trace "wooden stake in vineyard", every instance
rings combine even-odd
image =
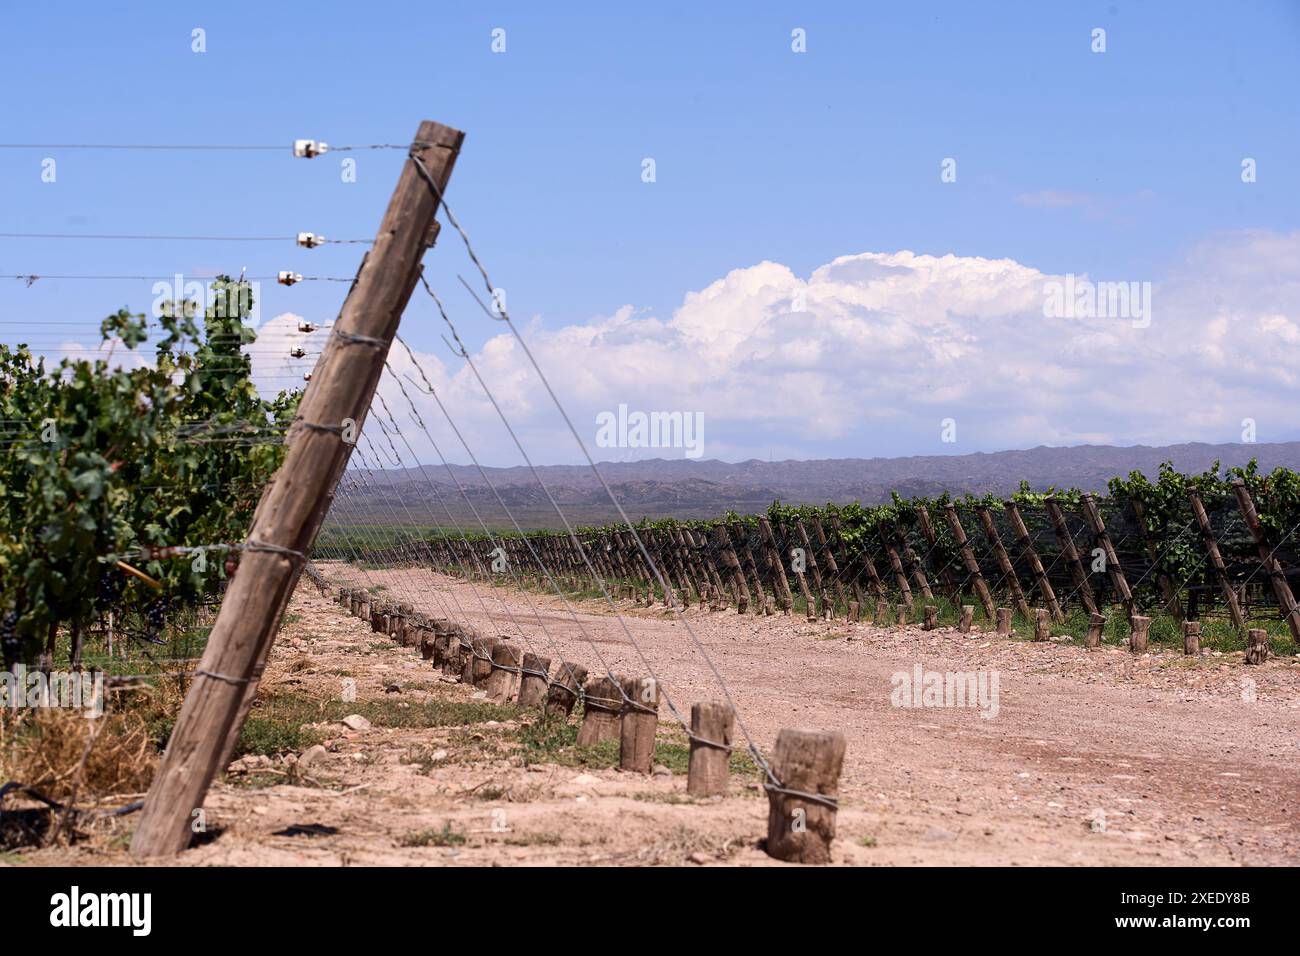
[[[403,311],[418,279],[421,258],[436,236],[438,200],[416,161],[421,162],[440,194],[446,187],[465,134],[428,120],[421,124],[370,253],[364,258],[300,404],[299,414],[286,439],[287,452],[280,470],[262,494],[244,550],[239,572],[232,580],[144,808],[130,851],[139,858],[173,854],[186,848],[192,835],[191,823],[240,728],[275,635],[353,446],[342,439],[345,420],[363,423]]]

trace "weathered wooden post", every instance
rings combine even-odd
[[[850,623],[858,623],[861,619],[861,606],[859,602],[855,600],[848,602],[848,619]]]
[[[994,554],[1013,602],[1024,618],[1032,620],[1032,615],[1014,567],[1006,550],[988,508],[984,506],[976,506],[975,510],[987,538],[992,546]]]
[[[1290,630],[1293,640],[1300,644],[1300,611],[1282,565],[1275,555],[1276,549],[1270,549],[1264,529],[1256,511],[1255,505],[1243,480],[1238,478],[1231,481],[1239,509],[1256,544],[1262,569],[1267,573],[1282,615]]]
[[[493,647],[491,654],[490,672],[484,684],[488,700],[500,704],[507,703],[513,694],[516,675],[520,673],[522,650],[511,642],[502,641]]]
[[[655,741],[658,718],[659,694],[658,682],[650,677],[629,681],[629,701],[624,702],[619,729],[620,751],[620,770],[649,774],[654,766]]]
[[[1134,615],[1131,619],[1130,651],[1135,654],[1147,652],[1149,631],[1151,620],[1150,616]]]
[[[1012,609],[1005,607],[998,607],[996,610],[996,633],[1003,636],[1012,634]]]
[[[1029,565],[1035,580],[1035,585],[1055,621],[1064,622],[1065,615],[1059,604],[1052,586],[1035,548],[1027,527],[1014,500],[1006,500],[1004,504],[1004,509],[1010,521],[1019,547]]]
[[[958,629],[960,633],[969,633],[971,629],[973,621],[974,607],[971,605],[962,605],[960,611],[960,616],[958,624]]]
[[[810,864],[824,864],[831,861],[831,843],[835,836],[838,784],[845,753],[845,740],[841,734],[804,730],[783,729],[779,732],[771,764],[772,772],[781,785],[766,784],[769,806],[768,832],[765,849],[770,856],[783,861]]]
[[[606,740],[617,740],[620,736],[621,715],[624,707],[624,690],[631,690],[631,680],[620,677],[613,679],[607,676],[589,678],[584,695],[584,717],[575,744],[580,747],[589,747]]]
[[[1182,626],[1184,643],[1184,655],[1198,656],[1200,652],[1200,641],[1202,626],[1199,621],[1184,621]]]
[[[698,797],[724,795],[727,789],[729,772],[729,760],[734,729],[734,711],[724,702],[714,701],[693,704],[691,712],[691,734],[687,789],[688,794]]]
[[[1085,492],[1080,499],[1083,512],[1098,546],[1102,548],[1107,572],[1114,588],[1131,622],[1136,612],[1136,606],[1127,580],[1108,532],[1102,520],[1094,495]]]
[[[1090,582],[1080,560],[1079,554],[1071,535],[1058,501],[1049,495],[1044,502],[1044,506],[1050,520],[1064,559],[1070,571],[1075,593],[1077,594],[1085,610],[1091,614],[1099,611]]]
[[[483,688],[494,671],[492,656],[497,646],[503,643],[498,637],[483,636],[471,639],[470,670],[467,680],[476,687]]]
[[[1259,665],[1265,663],[1270,654],[1269,635],[1265,629],[1248,629],[1247,644],[1244,657],[1244,664]]]
[[[1245,626],[1245,618],[1231,584],[1209,519],[1199,495],[1195,489],[1189,489],[1187,495],[1202,535],[1203,544],[1213,571],[1223,593],[1235,628],[1239,630]]]
[[[900,604],[895,607],[896,617],[895,624],[900,627],[905,627],[908,622],[908,606],[905,604]]]
[[[1048,641],[1050,637],[1050,623],[1051,619],[1048,610],[1041,608],[1034,608],[1034,634],[1033,641],[1040,642]]]
[[[938,607],[931,605],[925,605],[923,609],[923,630],[928,631],[934,630],[937,626]]]
[[[522,658],[520,683],[517,701],[518,707],[522,709],[542,706],[546,698],[548,690],[550,659],[528,651]]]
[[[588,678],[586,667],[562,660],[557,669],[555,677],[549,686],[545,708],[546,714],[550,717],[565,720],[571,713],[577,701],[580,689]]]
[[[889,614],[889,607],[886,601],[882,600],[878,600],[875,604],[873,619],[873,623],[883,626],[887,623]]]
[[[1085,648],[1090,649],[1096,649],[1100,647],[1106,622],[1105,616],[1094,611],[1089,618],[1089,625],[1085,637]]]
[[[189,845],[194,810],[201,808],[212,779],[228,761],[256,692],[257,675],[265,665],[285,607],[290,599],[353,445],[343,439],[346,422],[364,422],[402,313],[418,278],[420,260],[436,235],[436,214],[463,139],[463,133],[437,123],[423,122],[412,141],[409,156],[370,252],[363,260],[284,442],[288,451],[275,479],[268,483],[254,516],[237,575],[232,579],[148,797],[130,849],[137,858],[174,854]]]
[[[991,621],[994,617],[995,611],[992,597],[956,511],[955,505],[950,502],[945,505],[944,516],[962,559],[966,571],[986,616]]]

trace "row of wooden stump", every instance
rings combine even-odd
[[[655,679],[590,675],[582,665],[562,660],[551,673],[552,660],[522,648],[512,639],[482,635],[470,626],[418,612],[409,604],[380,601],[364,589],[340,588],[337,603],[401,645],[415,647],[434,668],[485,692],[487,701],[502,704],[513,701],[520,709],[541,709],[548,718],[567,721],[580,699],[584,708],[576,743],[581,748],[617,739],[621,771],[652,774],[661,692]],[[765,782],[769,803],[768,834],[764,849],[776,859],[804,863],[828,863],[835,831],[836,797],[845,749],[844,737],[838,733],[785,729],[780,730]],[[727,794],[735,721],[734,709],[724,701],[709,701],[692,704],[687,793],[699,799]]]

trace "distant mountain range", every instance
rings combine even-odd
[[[765,462],[753,460],[738,463],[662,459],[598,464],[601,472],[630,517],[711,517],[732,509],[742,513],[763,510],[776,499],[789,504],[882,503],[896,490],[903,496],[976,493],[1010,494],[1025,480],[1038,491],[1055,485],[1104,492],[1109,479],[1138,469],[1153,478],[1164,460],[1184,472],[1203,472],[1217,459],[1226,467],[1242,465],[1254,457],[1265,471],[1280,465],[1300,470],[1300,442],[1262,444],[1183,444],[1158,447],[1072,446],[946,456]],[[408,524],[413,520],[446,526],[448,510],[467,530],[478,526],[464,498],[441,464],[420,469],[390,469],[366,474],[344,491],[331,519]],[[595,524],[617,520],[617,513],[587,466],[551,465],[536,470],[573,524]],[[497,493],[524,528],[561,526],[543,491],[526,467],[484,468]],[[495,528],[509,528],[509,518],[474,467],[451,466],[456,479],[486,523]]]

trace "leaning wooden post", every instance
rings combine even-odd
[[[1087,612],[1094,615],[1099,610],[1086,572],[1083,567],[1074,541],[1057,500],[1049,496],[1044,500],[1044,506],[1052,525],[1057,541],[1070,572],[1075,592],[1079,595],[1080,601]]]
[[[916,512],[918,522],[928,547],[928,555],[932,569],[937,568],[941,583],[950,601],[954,607],[961,607],[961,596],[955,580],[947,561],[941,563],[937,555],[937,536],[927,509],[924,505],[917,505]]]
[[[839,605],[846,606],[846,597],[839,566],[834,554],[834,549],[828,545],[828,539],[820,518],[814,515],[810,518],[818,543],[822,550],[828,573],[831,577],[835,593],[835,599]]]
[[[1131,622],[1136,613],[1136,606],[1128,583],[1110,537],[1101,518],[1094,495],[1090,493],[1084,493],[1081,497],[1082,510],[1097,543],[1103,550],[1107,570],[1117,595]]]
[[[784,729],[779,732],[771,764],[771,771],[777,782],[769,781],[765,784],[769,801],[768,833],[764,850],[771,856],[782,861],[811,864],[823,864],[831,862],[831,844],[835,836],[838,784],[845,753],[845,740],[841,733]]]
[[[1039,592],[1054,620],[1061,622],[1065,621],[1065,616],[1059,604],[1054,591],[1035,548],[1027,527],[1014,500],[1006,500],[1003,507],[1009,518],[1019,546],[1029,565]]]
[[[988,508],[984,506],[976,506],[975,510],[986,536],[991,544],[1000,569],[1016,608],[1026,620],[1032,619],[1032,614],[1019,582],[1018,576],[1006,550]]]
[[[909,610],[913,605],[914,601],[909,583],[900,557],[887,535],[883,524],[878,524],[876,529],[881,541],[884,546],[904,605]]]
[[[190,843],[193,812],[201,807],[212,780],[230,756],[256,692],[256,675],[265,663],[282,617],[354,444],[343,440],[347,424],[364,422],[402,313],[418,279],[421,258],[436,236],[437,195],[445,190],[464,136],[461,132],[431,121],[421,123],[372,249],[363,260],[285,439],[286,457],[258,504],[242,555],[240,572],[232,579],[149,794],[130,851],[139,858],[181,852]]]
[[[793,607],[793,598],[770,521],[765,517],[759,516],[757,522],[765,548],[771,581],[782,611],[788,612]]]
[[[1199,495],[1195,489],[1189,488],[1187,495],[1200,530],[1205,549],[1216,578],[1225,597],[1234,626],[1239,630],[1245,626],[1245,618],[1231,584],[1209,519]]]
[[[551,683],[546,698],[545,712],[548,717],[566,720],[570,715],[579,696],[579,692],[587,678],[587,671],[585,667],[566,661],[561,661],[557,668],[555,677]]]
[[[1255,505],[1243,480],[1238,478],[1232,481],[1232,487],[1241,513],[1257,547],[1262,569],[1267,573],[1284,619],[1288,625],[1294,641],[1300,643],[1300,611],[1282,565],[1275,556],[1275,549],[1269,548],[1264,529],[1256,511]]]
[[[962,559],[963,564],[987,619],[994,620],[995,609],[992,597],[959,519],[955,506],[948,502],[945,506],[944,516]]]
[[[648,774],[653,770],[659,699],[658,682],[650,677],[630,681],[629,701],[624,702],[619,729],[620,751],[620,770]]]
[[[726,570],[737,606],[738,613],[744,613],[748,607],[751,599],[740,562],[730,541],[725,526],[720,522],[713,524],[712,533],[715,546]]]
[[[725,795],[728,786],[729,760],[734,729],[734,711],[724,701],[694,703],[691,710],[691,734],[687,789],[688,794],[699,797]]]

